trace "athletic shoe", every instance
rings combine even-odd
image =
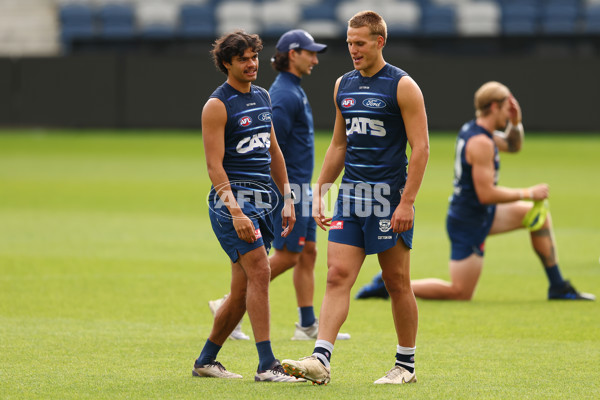
[[[558,289],[550,287],[548,291],[548,300],[584,300],[593,301],[596,299],[595,295],[588,293],[578,292],[571,284],[568,280],[567,280],[562,288],[558,288]]]
[[[305,357],[297,361],[293,360],[283,360],[282,365],[285,372],[292,376],[297,377],[304,378],[320,385],[330,383],[330,368],[326,367],[320,362],[316,356],[312,355],[313,356]]]
[[[362,287],[356,295],[355,298],[357,299],[378,298],[389,299],[389,294],[386,288],[380,271],[373,279],[372,282]]]
[[[318,319],[315,319],[315,322],[311,325],[307,327],[303,327],[298,323],[295,324],[296,327],[294,335],[291,339],[292,340],[306,341],[307,340],[316,340],[318,335],[318,328],[319,324]],[[351,338],[350,334],[346,333],[338,333],[337,340],[347,340]]]
[[[413,383],[417,382],[416,376],[415,372],[411,373],[407,370],[399,365],[395,365],[391,370],[389,370],[385,376],[375,381],[374,384],[398,384]]]
[[[285,372],[279,360],[275,360],[272,366],[268,369],[264,371],[257,371],[255,378],[255,382],[285,382],[289,383],[306,382],[306,379],[295,377]]]
[[[524,217],[522,222],[523,226],[533,232],[539,230],[543,225],[547,217],[549,210],[549,203],[547,199],[542,200],[534,201],[533,207],[528,211]]]
[[[234,329],[230,335],[229,338],[233,340],[248,340],[251,338],[241,330],[242,319]],[[226,299],[228,295],[225,295],[222,299],[212,300],[208,302],[210,310],[214,317],[217,311]]]
[[[208,377],[230,379],[239,379],[243,377],[238,374],[227,371],[225,367],[218,361],[215,360],[207,364],[201,365],[194,365],[194,368],[191,374],[196,377]]]

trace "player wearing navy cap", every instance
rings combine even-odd
[[[351,290],[367,254],[377,254],[384,278],[392,299],[392,312],[397,335],[396,360],[394,367],[383,377],[377,380],[376,384],[398,384],[415,382],[414,359],[418,318],[417,306],[410,284],[410,257],[414,217],[414,203],[423,178],[429,154],[427,120],[422,93],[413,79],[400,69],[385,62],[382,52],[387,40],[387,29],[384,19],[374,11],[362,11],[348,21],[347,42],[354,69],[337,80],[334,91],[336,115],[332,141],[328,149],[315,189],[312,213],[318,226],[324,229],[329,225],[329,238],[327,254],[328,272],[326,290],[321,310],[320,327],[312,356],[299,360],[282,360],[285,371],[323,385],[330,381],[330,361],[337,334],[348,314]],[[333,218],[325,218],[323,196],[340,174],[345,169]],[[407,159],[406,148],[408,143],[411,147],[410,164]]]
[[[318,320],[315,316],[313,306],[314,284],[314,268],[316,260],[316,224],[312,216],[312,194],[311,185],[314,163],[314,132],[312,111],[305,92],[301,86],[301,78],[312,73],[313,68],[318,64],[318,55],[327,49],[327,45],[316,43],[309,33],[299,28],[283,33],[276,46],[277,51],[272,60],[272,65],[279,73],[269,90],[273,107],[273,123],[276,135],[286,162],[290,183],[296,191],[296,224],[293,232],[285,238],[277,236],[273,243],[274,254],[269,258],[272,272],[271,280],[292,267],[294,271],[293,277],[299,314],[299,319],[292,340],[309,340],[316,339],[318,331]],[[278,232],[278,213],[274,213],[275,231]],[[351,335],[340,333],[337,340],[349,339]]]
[[[213,185],[209,197],[209,215],[213,229],[222,247],[231,259],[231,292],[216,314],[211,332],[193,368],[193,376],[224,378],[242,378],[237,374],[228,371],[215,359],[223,344],[247,310],[251,321],[259,357],[259,363],[255,377],[256,381],[298,382],[283,371],[281,364],[274,358],[270,340],[269,293],[270,270],[267,254],[273,236],[271,216],[274,198],[269,186],[271,177],[285,196],[282,217],[283,229],[281,235],[285,236],[292,230],[295,220],[294,206],[290,197],[285,163],[272,128],[271,119],[272,111],[268,94],[265,89],[251,84],[257,79],[258,53],[262,48],[262,42],[258,36],[237,31],[217,38],[212,53],[216,66],[227,75],[227,80],[215,90],[203,108],[202,117],[202,133],[209,176]]]

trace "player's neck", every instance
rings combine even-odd
[[[359,70],[360,74],[364,77],[371,77],[375,75],[382,69],[383,69],[386,64],[385,60],[381,56],[373,65],[361,70]]]
[[[496,129],[493,119],[484,117],[478,117],[476,120],[477,125],[487,130],[488,132],[493,133]]]
[[[242,82],[238,80],[228,77],[227,82],[229,85],[238,91],[242,93],[246,93],[250,92],[252,82]]]

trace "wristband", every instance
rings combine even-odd
[[[284,201],[288,199],[296,200],[295,192],[291,191],[289,192],[283,196],[283,199]]]

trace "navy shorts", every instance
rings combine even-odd
[[[238,261],[240,254],[244,254],[259,247],[264,246],[268,254],[273,238],[273,225],[271,213],[265,213],[255,209],[252,203],[245,203],[243,211],[250,218],[254,225],[256,234],[258,238],[254,243],[249,243],[240,239],[233,225],[231,217],[223,212],[216,212],[209,206],[209,214],[213,230],[220,244],[223,249],[234,263]]]
[[[412,242],[414,229],[414,225],[407,231],[400,233],[394,233],[391,228],[391,218],[396,207],[394,206],[390,207],[390,213],[386,216],[378,216],[374,214],[364,217],[360,217],[352,213],[350,215],[342,212],[342,207],[338,203],[335,214],[331,222],[328,240],[332,242],[350,245],[365,249],[365,254],[375,254],[380,253],[394,247],[400,238],[409,249],[412,249]]]
[[[306,241],[316,242],[316,223],[312,215],[312,202],[296,203],[295,208],[296,220],[292,231],[285,237],[281,237],[282,227],[282,219],[281,214],[283,201],[278,206],[273,213],[273,227],[275,237],[273,243],[273,248],[280,250],[285,246],[287,250],[298,253],[302,251]]]
[[[447,216],[446,223],[447,232],[451,243],[451,259],[456,261],[464,259],[468,257],[472,254],[476,254],[480,256],[484,256],[485,241],[490,231],[493,221],[495,213],[495,206],[492,212],[486,215],[482,221],[478,223],[464,221],[460,219],[449,216]]]

